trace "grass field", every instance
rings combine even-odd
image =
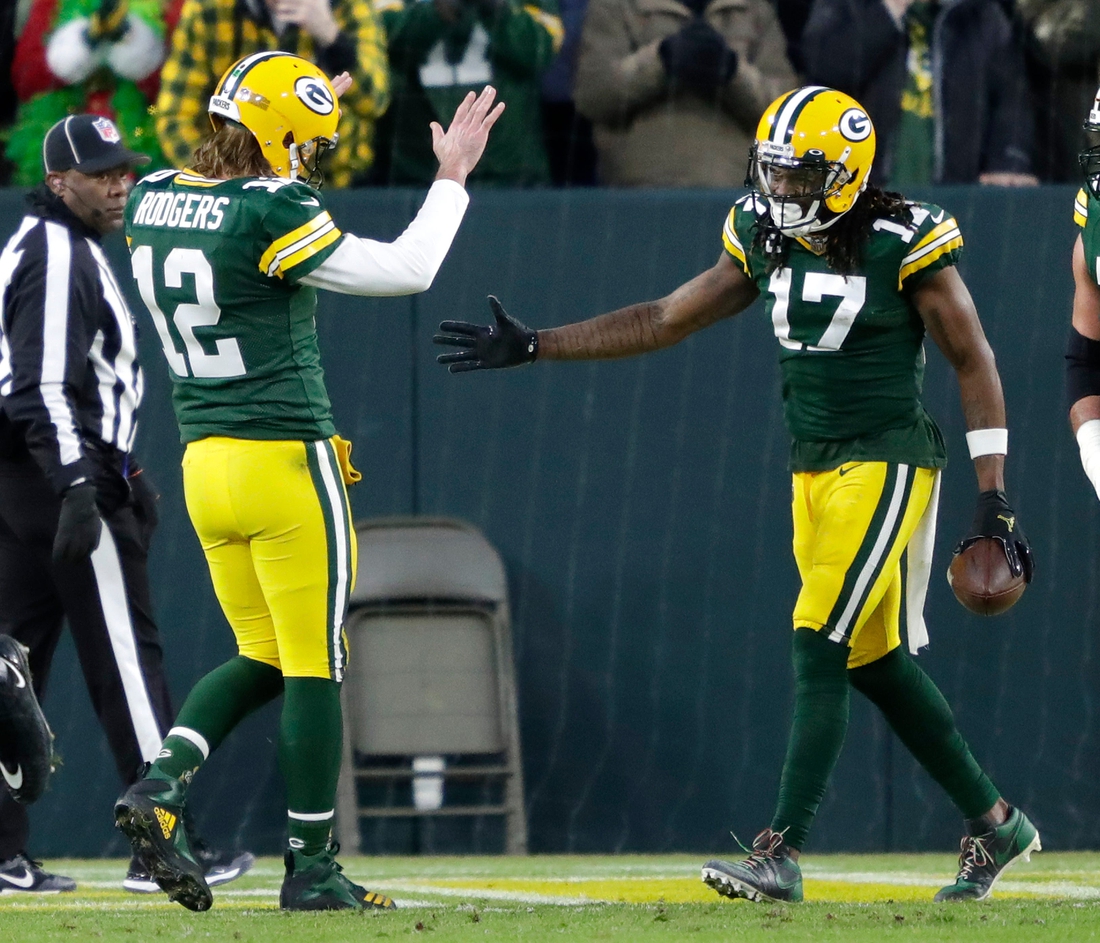
[[[949,855],[816,856],[804,866],[806,903],[797,906],[763,905],[723,900],[698,880],[702,856],[533,857],[525,858],[344,858],[345,869],[354,879],[394,897],[402,909],[393,913],[282,914],[276,907],[283,866],[276,858],[261,859],[251,874],[216,892],[213,911],[194,915],[156,895],[136,896],[121,891],[123,861],[50,861],[50,868],[77,878],[80,888],[73,894],[40,896],[0,895],[0,941],[71,941],[219,940],[264,943],[418,939],[435,941],[514,940],[529,943],[574,940],[613,941],[705,940],[848,941],[1055,941],[1100,940],[1100,853],[1041,854],[1011,871],[999,885],[991,901],[973,905],[933,905],[931,895],[953,877],[956,861]]]

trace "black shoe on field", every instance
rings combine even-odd
[[[52,748],[53,736],[33,690],[27,649],[10,636],[0,634],[0,775],[14,799],[24,804],[33,803],[43,794],[52,769]]]
[[[235,853],[209,849],[201,838],[191,837],[191,850],[199,864],[203,866],[206,883],[210,888],[228,883],[249,871],[255,863],[255,857],[250,851]],[[159,893],[160,889],[140,859],[135,855],[131,860],[123,885],[124,889],[133,893]]]
[[[335,857],[339,849],[338,843],[331,842],[325,850],[310,857],[292,849],[286,851],[284,859],[286,871],[280,894],[280,908],[284,910],[396,910],[396,904],[389,897],[366,889],[347,878]]]
[[[11,858],[0,862],[0,894],[15,893],[29,893],[48,894],[74,891],[77,883],[71,878],[46,872],[38,861],[31,859],[23,852]]]
[[[115,806],[116,826],[129,838],[133,852],[155,883],[174,901],[193,911],[206,911],[212,906],[212,896],[205,878],[204,869],[191,850],[184,822],[184,787],[177,781],[143,779],[134,784],[120,797]]]
[[[199,864],[203,867],[207,884],[212,887],[231,882],[249,871],[255,863],[255,856],[248,851],[230,852],[212,847],[197,833],[190,815],[185,815],[185,828],[192,853]]]
[[[757,835],[747,858],[733,863],[717,859],[709,860],[702,868],[702,880],[721,895],[735,899],[742,898],[754,901],[799,902],[803,900],[802,876],[798,863],[793,859],[781,833],[776,832],[769,828]]]
[[[1031,852],[1041,851],[1040,838],[1036,828],[1020,810],[1012,808],[1003,823],[979,835],[968,835],[962,839],[959,870],[954,883],[941,889],[934,897],[935,902],[960,901],[978,901],[986,899],[1003,873],[1020,860],[1030,861]]]

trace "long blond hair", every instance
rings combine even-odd
[[[195,150],[190,169],[202,176],[217,179],[228,179],[236,177],[275,176],[274,172],[251,131],[241,125],[226,121]]]

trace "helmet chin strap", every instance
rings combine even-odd
[[[289,179],[296,182],[299,178],[299,170],[301,163],[299,156],[298,147],[296,143],[292,141],[288,147],[289,159]]]

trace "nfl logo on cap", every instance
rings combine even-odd
[[[95,174],[116,168],[150,163],[147,155],[130,150],[124,146],[117,126],[107,117],[89,114],[77,114],[61,119],[50,128],[43,141],[43,162],[46,173],[61,173],[72,169],[85,174]]]
[[[117,143],[121,141],[120,135],[114,123],[105,117],[97,117],[92,124],[93,128],[97,131],[101,139],[108,143]]]

